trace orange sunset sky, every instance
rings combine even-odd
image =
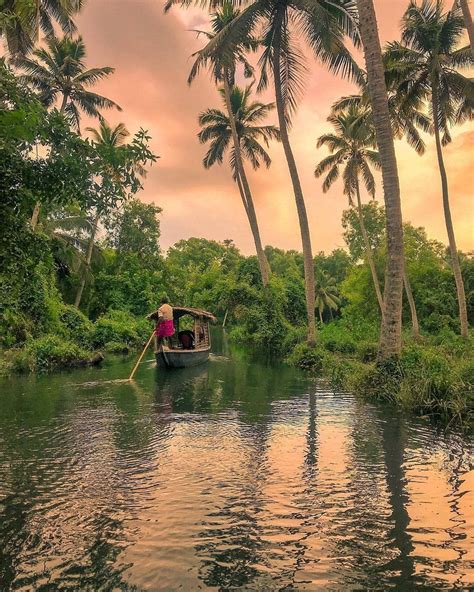
[[[220,105],[217,93],[207,73],[202,73],[190,88],[186,82],[191,63],[190,55],[203,45],[189,29],[208,28],[208,17],[198,9],[184,11],[176,8],[164,16],[162,2],[158,0],[88,0],[77,22],[87,46],[89,66],[114,66],[117,72],[99,86],[97,90],[121,104],[123,112],[107,113],[108,120],[114,123],[123,121],[132,133],[141,126],[149,130],[152,137],[152,148],[161,158],[148,175],[140,199],[163,207],[161,246],[166,249],[179,239],[196,236],[219,240],[232,238],[245,254],[253,253],[253,242],[237,189],[232,181],[227,164],[205,171],[201,162],[206,149],[197,140],[197,115],[206,108]],[[310,68],[305,92],[294,120],[291,137],[306,198],[314,251],[329,251],[344,244],[340,220],[347,203],[339,183],[327,194],[322,194],[321,183],[313,174],[315,163],[327,154],[325,149],[315,150],[316,138],[329,128],[326,119],[330,106],[335,99],[354,90],[352,85],[330,74],[314,60],[307,49]],[[275,143],[269,148],[273,162],[271,169],[249,174],[264,243],[287,249],[300,249],[300,240],[295,205],[281,145]],[[401,184],[404,219],[425,226],[431,237],[447,242],[443,216],[434,142],[427,137],[427,153],[421,158],[403,142],[396,142]],[[459,248],[469,250],[474,248],[472,229],[473,216],[472,199],[474,184],[473,160],[474,129],[469,123],[455,131],[454,140],[445,152],[450,185],[452,211]],[[409,0],[375,0],[382,42],[397,38],[399,20]],[[261,100],[272,101],[272,93],[267,91]],[[380,183],[378,197],[382,199]]]

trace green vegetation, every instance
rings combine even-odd
[[[67,35],[55,38],[45,15],[40,26],[50,35],[40,49],[33,49],[39,22],[30,18],[21,21],[25,34],[15,45],[15,28],[3,26],[20,18],[13,8],[0,9],[0,32],[15,60],[0,63],[0,337],[2,371],[47,371],[97,361],[96,352],[123,353],[143,345],[152,329],[145,318],[164,294],[174,303],[210,309],[225,323],[231,339],[331,379],[334,383],[374,399],[385,399],[422,412],[464,417],[472,413],[473,357],[468,327],[474,316],[474,260],[456,249],[442,146],[451,141],[450,128],[473,116],[474,83],[457,71],[473,64],[472,52],[459,46],[464,24],[459,8],[444,13],[440,2],[411,3],[403,20],[402,42],[390,44],[382,57],[374,27],[365,31],[363,23],[375,20],[370,1],[295,3],[257,0],[239,11],[226,1],[215,9],[204,48],[196,54],[189,81],[207,67],[223,98],[225,110],[210,109],[199,115],[199,141],[208,145],[204,167],[223,162],[228,152],[233,181],[237,183],[255,242],[256,256],[243,256],[231,240],[220,242],[195,237],[177,242],[165,255],[160,248],[160,207],[137,200],[147,169],[159,158],[149,150],[150,137],[143,128],[131,136],[123,123],[108,125],[101,112],[119,106],[89,88],[115,71],[110,67],[88,68],[83,39],[71,35],[76,3],[38,3],[38,12],[53,15]],[[304,197],[291,145],[289,125],[297,105],[307,63],[292,41],[299,34],[324,65],[358,83],[359,93],[337,100],[328,118],[334,130],[319,137],[318,146],[330,149],[315,169],[327,191],[340,175],[350,204],[342,219],[346,248],[313,256]],[[405,138],[420,155],[426,150],[422,132],[435,136],[450,249],[401,219],[400,195],[393,137]],[[253,198],[244,166],[270,165],[270,144],[280,139],[288,165],[301,229],[302,253],[262,245]],[[247,54],[260,51],[260,84],[242,89],[234,84],[240,68],[247,77],[256,75]],[[361,70],[346,45],[348,38],[378,59]],[[276,103],[261,103],[250,95],[267,87],[272,76]],[[377,203],[375,169],[380,169],[387,180],[383,191],[385,208]],[[80,112],[99,118],[98,126],[80,130]],[[280,127],[262,124],[275,107]],[[363,204],[363,193],[374,199]],[[364,16],[359,27],[357,8]]]

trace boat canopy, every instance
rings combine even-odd
[[[205,310],[187,307],[173,307],[173,316],[175,320],[180,318],[183,316],[187,315],[191,316],[195,318],[203,318],[214,322],[218,319],[211,313]]]
[[[173,316],[175,321],[179,319],[184,316],[188,315],[194,318],[201,319],[205,319],[214,322],[218,319],[211,313],[207,311],[200,309],[188,307],[173,306]],[[146,318],[157,319],[157,311],[155,311]]]

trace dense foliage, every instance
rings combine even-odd
[[[311,9],[298,9],[307,21],[305,33],[319,57],[336,72],[342,67],[358,81],[363,94],[342,98],[329,117],[335,131],[319,138],[331,153],[317,165],[316,176],[325,175],[324,191],[341,175],[350,205],[341,218],[346,248],[312,256],[307,215],[295,165],[290,168],[303,238],[303,253],[261,246],[256,215],[242,164],[238,165],[240,151],[256,168],[261,159],[268,166],[267,141],[282,139],[289,164],[292,158],[287,126],[297,104],[298,68],[292,61],[290,47],[268,35],[264,42],[260,88],[265,87],[276,56],[290,78],[274,82],[280,129],[255,125],[274,105],[249,101],[250,87],[243,92],[233,85],[237,65],[252,69],[245,59],[247,50],[257,48],[259,40],[237,34],[253,4],[240,13],[224,2],[225,27],[208,36],[209,44],[199,53],[196,64],[212,65],[220,71],[213,77],[224,85],[227,113],[209,109],[200,118],[202,142],[212,141],[204,166],[220,162],[234,134],[230,160],[256,242],[257,256],[244,256],[230,239],[220,242],[195,237],[179,241],[165,253],[159,248],[161,207],[137,199],[147,168],[159,158],[150,151],[148,134],[143,128],[131,137],[123,123],[110,127],[99,110],[119,106],[88,88],[114,71],[111,67],[86,69],[83,39],[49,37],[44,48],[15,58],[16,71],[0,61],[0,342],[4,370],[43,371],[90,362],[94,350],[123,353],[144,343],[151,328],[145,317],[165,294],[174,303],[208,309],[216,314],[234,341],[246,343],[262,354],[287,358],[287,362],[331,375],[354,388],[419,408],[431,401],[436,409],[452,414],[460,412],[474,381],[466,325],[474,318],[474,262],[471,255],[457,252],[450,227],[450,249],[427,236],[425,230],[405,222],[403,244],[398,253],[406,262],[402,356],[393,360],[381,355],[380,325],[388,284],[389,213],[375,201],[362,204],[360,186],[375,198],[375,180],[369,167],[379,168],[383,151],[378,152],[365,73],[358,68],[343,43],[344,35],[359,40],[355,21],[332,15],[328,32],[331,51],[315,41],[322,33]],[[412,105],[407,103],[407,83],[400,68],[412,54],[399,44],[392,44],[387,60],[392,79],[390,124],[395,136],[405,136],[422,153],[425,146],[416,128],[431,132],[430,110],[424,107],[426,88]],[[440,118],[444,143],[450,141],[449,127],[472,116],[472,83],[449,71]],[[437,22],[457,24],[450,48],[453,68],[472,64],[471,52],[455,48],[464,24],[456,9],[445,17],[438,11],[431,16]],[[282,18],[294,5],[283,1],[267,24],[281,36],[293,28]],[[80,134],[80,111],[99,118],[99,128],[86,128],[89,138]],[[271,14],[264,12],[245,27],[248,34]],[[455,97],[456,117],[450,117],[448,94]],[[314,318],[318,319],[317,344],[313,346]],[[64,20],[75,12],[64,4]],[[413,2],[405,20],[407,25],[409,13],[419,14]],[[461,309],[465,299],[467,319]],[[459,339],[460,315],[463,338]],[[264,140],[265,149],[255,139]]]

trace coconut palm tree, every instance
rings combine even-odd
[[[4,0],[0,9],[0,37],[4,37],[8,51],[13,56],[23,55],[30,51],[37,42],[41,31],[48,37],[54,35],[54,23],[58,25],[65,34],[72,34],[77,30],[72,18],[82,8],[83,0],[34,0],[30,2],[18,2],[18,0]]]
[[[472,117],[472,110],[474,99],[474,81],[458,72],[460,68],[469,67],[474,63],[474,58],[469,47],[457,49],[464,29],[464,22],[459,8],[444,13],[442,1],[423,0],[420,6],[412,0],[403,18],[402,41],[389,44],[386,54],[387,76],[390,84],[394,85],[402,101],[408,105],[422,101],[428,103],[433,120],[433,128],[440,174],[443,206],[448,237],[452,267],[456,284],[461,330],[462,336],[468,337],[468,323],[465,293],[450,208],[448,179],[443,156],[443,146],[451,141],[450,128],[457,123]]]
[[[91,134],[93,142],[98,145],[110,149],[119,149],[124,145],[129,133],[124,124],[120,123],[113,128],[102,118],[98,129],[90,127],[85,129]],[[86,249],[82,275],[76,294],[74,305],[79,308],[82,298],[83,291],[90,271],[90,267],[94,249],[94,243],[100,219],[101,213],[99,209],[97,209],[90,223],[90,234]],[[108,173],[113,177],[116,173],[112,168]]]
[[[90,267],[87,263],[84,254],[87,250],[89,241],[83,236],[87,233],[90,233],[93,227],[92,221],[88,217],[78,210],[74,212],[75,208],[71,208],[67,211],[62,211],[53,215],[44,218],[41,222],[41,231],[52,239],[52,248],[54,257],[58,267],[67,273],[73,272],[77,274],[84,273],[88,281],[91,278]],[[95,244],[91,256],[91,260],[102,261],[102,250]]]
[[[245,157],[256,171],[263,162],[268,169],[271,163],[271,159],[261,142],[267,147],[272,139],[279,140],[279,129],[272,125],[258,125],[259,121],[265,118],[274,108],[274,104],[264,104],[260,102],[250,100],[251,94],[251,85],[244,90],[235,85],[231,91],[230,102],[239,142],[239,149],[242,161]],[[210,142],[210,146],[203,160],[204,167],[209,168],[217,163],[222,163],[226,151],[230,150],[230,161],[234,179],[236,181],[255,241],[257,253],[261,247],[258,224],[255,217],[249,209],[244,188],[237,164],[236,151],[233,141],[230,119],[226,113],[217,109],[208,109],[200,114],[199,123],[202,128],[198,135],[200,142],[204,144]],[[268,281],[268,274],[262,272],[262,280],[265,285]],[[219,90],[225,106],[226,102],[224,88]],[[265,258],[263,263],[264,271],[268,271],[268,265]]]
[[[74,39],[69,36],[65,36],[60,39],[53,35],[46,40],[46,47],[37,49],[33,53],[33,57],[18,56],[14,62],[24,73],[21,79],[37,91],[41,102],[47,107],[52,107],[59,102],[60,106],[59,111],[65,115],[69,121],[79,129],[80,115],[81,110],[91,116],[100,116],[99,109],[114,107],[121,110],[117,104],[107,98],[92,92],[87,88],[114,72],[114,68],[108,67],[86,69],[84,62],[86,55],[85,45],[81,37]],[[40,205],[37,201],[32,215],[31,224],[34,230],[39,216]]]
[[[73,38],[67,35],[62,38],[51,36],[46,39],[46,47],[39,48],[34,51],[31,57],[20,57],[14,62],[24,73],[22,80],[37,91],[40,100],[47,108],[59,104],[59,111],[65,114],[69,121],[79,129],[81,111],[92,117],[99,117],[101,109],[115,108],[121,110],[115,102],[101,95],[92,92],[89,88],[115,71],[112,67],[103,67],[86,69],[85,63],[86,53],[86,47],[81,37]]]
[[[318,312],[321,324],[323,321],[323,315],[326,310],[330,313],[332,319],[333,311],[337,311],[339,309],[341,302],[336,284],[336,280],[324,271],[319,274],[316,282],[315,299],[315,307]]]
[[[361,200],[359,179],[362,179],[364,186],[371,197],[375,198],[375,181],[370,167],[380,168],[379,154],[375,149],[375,133],[367,120],[367,108],[351,106],[347,111],[329,115],[328,120],[334,128],[334,132],[325,134],[318,138],[317,147],[327,146],[332,154],[324,159],[316,166],[314,173],[317,179],[325,174],[322,192],[326,193],[340,176],[342,168],[343,189],[344,193],[348,198],[350,207],[354,206],[355,195],[359,222],[365,246],[365,256],[371,272],[378,303],[382,314],[384,304],[370,243],[365,226]]]
[[[357,30],[352,0],[335,0],[331,2],[324,0],[254,0],[210,41],[206,49],[207,55],[219,55],[221,60],[230,60],[243,40],[256,31],[263,31],[263,44],[264,50],[260,59],[261,73],[259,89],[264,89],[268,84],[270,76],[273,76],[277,111],[281,138],[292,183],[300,227],[304,259],[305,281],[308,324],[308,343],[315,343],[315,320],[314,301],[315,295],[314,272],[311,241],[304,197],[296,163],[289,137],[289,126],[304,85],[305,61],[304,55],[296,46],[296,34],[302,36],[309,44],[319,60],[335,72],[348,76],[358,76],[359,70],[343,43],[346,32],[357,40]],[[168,0],[167,8],[176,3],[186,6],[192,4],[194,0]]]
[[[382,360],[399,353],[401,348],[401,332],[402,298],[404,267],[403,234],[399,179],[385,78],[383,61],[375,12],[372,0],[357,0],[361,37],[367,73],[367,79],[371,102],[377,144],[379,150],[383,181],[387,234],[387,261],[384,291],[384,308],[381,327],[378,358]]]
[[[337,150],[335,155],[324,160],[316,167],[315,176],[320,177],[324,172],[328,172],[323,188],[324,193],[328,190],[337,177],[331,176],[331,166],[338,168],[346,163],[344,174],[344,192],[349,198],[350,205],[352,205],[351,187],[357,198],[357,209],[361,231],[366,249],[366,257],[370,268],[380,310],[383,312],[383,299],[375,266],[371,247],[365,227],[361,203],[358,178],[361,172],[368,192],[375,199],[375,182],[370,170],[369,164],[380,170],[380,160],[376,145],[372,112],[368,95],[364,93],[341,98],[333,106],[333,113],[328,120],[335,126],[336,134],[325,134],[318,139],[318,146],[327,145],[333,154]],[[416,125],[426,131],[430,129],[430,124],[426,115],[415,109],[406,114],[396,107],[396,102],[389,102],[393,130],[396,137],[404,136],[420,155],[425,152],[425,145]],[[408,275],[405,268],[403,280],[411,314],[413,334],[417,339],[419,336],[419,325],[416,307]],[[366,161],[365,172],[359,170],[361,160]]]
[[[199,35],[203,34],[207,37],[208,43],[202,50],[194,54],[195,60],[188,80],[190,84],[199,72],[201,68],[206,67],[210,69],[214,81],[218,84],[222,84],[223,94],[227,112],[227,118],[230,128],[233,146],[232,156],[234,164],[235,176],[249,221],[254,240],[263,286],[268,284],[270,270],[260,237],[260,233],[252,195],[246,174],[232,100],[232,88],[234,83],[237,64],[242,65],[246,77],[253,76],[253,69],[245,56],[245,52],[255,49],[257,45],[255,40],[249,35],[242,38],[233,53],[224,58],[219,52],[208,51],[208,47],[219,33],[227,27],[241,13],[232,6],[231,1],[225,1],[220,9],[212,14],[211,25],[212,23],[212,32],[196,31]]]

